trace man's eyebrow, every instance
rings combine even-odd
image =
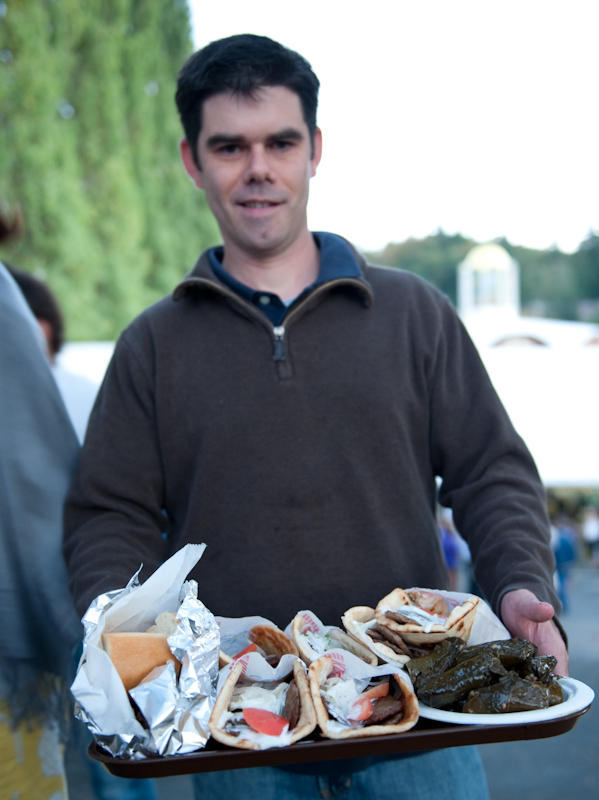
[[[268,140],[273,141],[285,139],[289,139],[297,141],[300,141],[304,139],[304,135],[298,130],[294,128],[288,128],[281,131],[268,136]]]
[[[238,135],[216,134],[207,139],[206,144],[207,147],[212,148],[225,144],[241,144],[246,141],[245,137]]]
[[[206,146],[211,149],[224,145],[237,145],[244,144],[247,140],[245,136],[222,133],[210,136],[206,141]],[[302,132],[294,128],[287,128],[267,136],[267,141],[277,141],[285,139],[290,140],[301,141],[305,138]]]

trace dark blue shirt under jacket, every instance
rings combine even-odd
[[[298,301],[303,298],[316,286],[332,280],[350,277],[362,277],[362,272],[348,243],[340,237],[330,233],[319,232],[312,235],[320,252],[319,272],[316,281],[304,289],[298,297],[284,301],[277,294],[252,289],[234,278],[223,268],[224,249],[221,245],[210,250],[209,255],[211,267],[217,277],[239,295],[255,305],[267,316],[274,326],[281,325],[290,308]]]

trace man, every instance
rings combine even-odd
[[[346,241],[329,233],[310,234],[306,219],[308,187],[321,158],[322,136],[316,125],[318,82],[305,59],[266,38],[243,35],[212,43],[187,61],[180,74],[177,101],[186,135],[180,147],[186,171],[206,196],[220,226],[225,246],[206,252],[173,294],[142,314],[122,335],[94,411],[66,515],[65,549],[76,603],[81,613],[99,593],[124,585],[142,561],[145,578],[170,554],[189,541],[205,541],[209,548],[195,572],[203,602],[215,613],[227,616],[261,614],[284,626],[298,610],[308,607],[332,625],[350,605],[374,604],[392,587],[417,585],[443,588],[448,580],[435,523],[436,475],[442,479],[440,501],[450,508],[472,551],[477,581],[512,633],[535,640],[542,651],[558,654],[562,671],[568,666],[563,641],[551,617],[558,605],[551,582],[552,562],[543,493],[532,459],[507,418],[471,343],[448,301],[429,285],[405,272],[370,267]],[[413,797],[486,797],[483,777],[476,755],[467,750],[430,753],[370,765],[341,762],[297,776],[271,769],[196,776],[196,790],[204,797],[224,797],[243,788],[244,797],[397,796],[399,784]]]

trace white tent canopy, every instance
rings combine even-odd
[[[498,347],[481,349],[481,355],[493,383],[507,410],[514,425],[531,451],[545,485],[552,488],[571,487],[587,488],[599,486],[599,347],[570,348],[524,347]]]

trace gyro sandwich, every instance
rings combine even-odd
[[[236,661],[217,698],[209,722],[209,730],[214,739],[229,746],[242,749],[258,750],[290,745],[308,735],[316,728],[316,717],[306,675],[305,666],[299,658],[294,658],[292,673],[283,681],[260,682],[247,680],[244,675],[244,660]]]
[[[408,678],[398,668],[388,665],[369,667],[349,653],[333,651],[328,655],[323,656],[311,664],[308,673],[310,688],[319,726],[324,737],[335,739],[352,738],[400,733],[411,728],[416,724],[419,715],[417,699]]]

